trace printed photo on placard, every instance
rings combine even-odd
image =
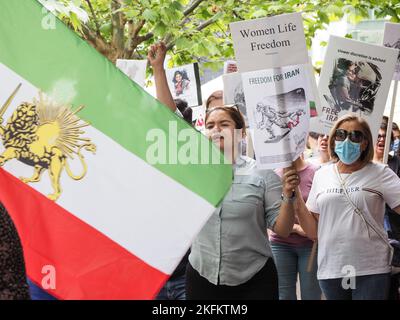
[[[339,58],[334,61],[334,65],[329,84],[329,89],[331,96],[324,95],[324,97],[338,112],[345,111],[357,112],[360,111],[367,115],[371,114],[373,112],[376,95],[381,85],[382,76],[379,68],[376,64],[362,60],[350,60],[343,58]],[[333,97],[333,101],[329,99]]]
[[[307,80],[308,64],[256,71],[241,74],[246,102],[247,114],[258,167],[263,168],[274,168],[287,167],[302,154],[305,148],[309,126],[310,110],[310,100],[309,96],[310,86]]]
[[[237,65],[236,61],[232,60],[228,60],[224,62],[224,66],[223,71],[224,74],[228,74],[237,72]]]
[[[322,129],[323,133],[328,134],[334,123],[342,116],[348,113],[352,113],[365,119],[369,123],[375,139],[376,137],[385,107],[397,57],[397,51],[393,49],[340,37],[332,36],[330,38],[318,88],[320,95],[321,105],[318,110],[318,122]]]
[[[188,103],[189,107],[197,106],[201,105],[202,101],[201,96],[201,90],[199,72],[197,63],[196,63],[165,70],[169,86],[174,99],[180,99],[184,100]]]
[[[394,76],[393,79],[396,80],[400,80],[400,24],[398,23],[390,23],[386,22],[385,24],[384,35],[383,44],[384,46],[399,50],[398,53]]]

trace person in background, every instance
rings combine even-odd
[[[273,232],[270,232],[270,238],[271,246],[277,268],[279,281],[279,300],[296,300],[296,286],[298,275],[300,280],[301,300],[321,300],[321,290],[317,278],[317,260],[313,259],[312,269],[308,270],[308,265],[311,254],[314,241],[308,238],[299,224],[297,216],[292,231],[288,237],[281,237]],[[300,184],[299,186],[300,192],[298,196],[302,196],[304,201],[307,201],[308,195],[311,188],[314,175],[319,166],[308,163],[301,156],[294,162],[294,166],[300,178]],[[275,171],[281,177],[283,173],[283,170],[279,169]]]
[[[317,143],[317,150],[316,155],[306,160],[315,165],[322,166],[330,163],[331,161],[328,148],[328,144],[329,136],[325,134],[318,134]]]
[[[400,147],[400,131],[398,126],[394,121],[392,124],[393,141],[392,145],[392,149],[396,155],[399,155]]]
[[[294,220],[294,212],[293,208],[294,194],[293,189],[299,184],[299,178],[295,170],[286,170],[282,179],[284,184],[272,170],[256,170],[254,160],[240,155],[238,145],[245,135],[245,125],[243,117],[239,110],[234,107],[221,106],[223,92],[211,96],[208,100],[208,110],[206,114],[206,136],[218,146],[229,162],[233,164],[234,178],[233,185],[230,191],[203,228],[193,243],[186,272],[186,298],[191,299],[278,299],[278,286],[277,275],[267,235],[267,228],[273,229],[276,233],[282,236],[287,236],[292,229]],[[170,103],[169,108],[175,107],[170,91],[165,89],[159,99]],[[150,60],[158,54],[156,49],[150,56],[149,62],[159,64],[158,70],[164,63]],[[165,76],[156,78],[166,82]],[[217,103],[217,107],[209,107],[213,102]],[[165,88],[167,84],[160,84],[160,88]]]
[[[223,91],[221,90],[217,90],[210,95],[206,101],[205,107],[206,111],[210,108],[223,105]]]
[[[239,155],[239,141],[245,137],[245,123],[242,115],[237,107],[221,106],[209,108],[206,114],[206,136],[216,144],[233,166],[234,177],[232,187],[222,202],[200,232],[192,245],[186,276],[186,290],[188,299],[203,300],[218,300],[222,299],[243,300],[251,299],[262,300],[278,299],[278,282],[277,273],[267,234],[267,227],[277,234],[283,237],[287,237],[293,229],[294,217],[294,191],[300,181],[295,169],[288,169],[283,173],[282,182],[272,170],[258,170],[255,165],[255,160]]]
[[[391,242],[395,242],[400,246],[400,215],[393,211],[386,203],[385,210],[385,214],[384,223],[385,229]],[[385,146],[387,130],[387,122],[383,121],[380,127],[374,153],[374,162],[379,163],[383,163],[383,161]],[[400,300],[400,295],[399,291],[400,287],[400,272],[392,275],[391,280],[391,286],[389,298],[393,300]],[[388,165],[393,172],[395,172],[398,177],[400,177],[400,160],[399,156],[389,153],[388,158]],[[394,136],[392,131],[391,138],[393,142]]]
[[[317,152],[317,142],[319,134],[315,132],[311,131],[310,131],[307,138],[306,150],[304,151],[304,155],[305,159],[308,159],[316,156]]]
[[[24,259],[21,243],[16,229],[5,207],[0,202],[0,300],[30,300],[29,288],[27,283]]]
[[[391,249],[384,226],[385,202],[397,213],[400,213],[400,179],[389,167],[372,162],[374,154],[374,144],[368,123],[362,118],[352,115],[345,115],[336,122],[329,135],[329,152],[334,162],[321,168],[316,172],[306,205],[299,199],[298,219],[303,229],[310,238],[318,237],[318,277],[321,289],[328,300],[384,300],[388,298],[390,283],[390,255]]]
[[[180,112],[187,123],[192,124],[192,115],[193,113],[192,108],[189,107],[187,101],[180,99],[174,99],[174,102],[177,108]]]

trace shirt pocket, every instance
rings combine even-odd
[[[242,175],[244,176],[235,176],[234,180],[232,184],[231,196],[231,200],[235,202],[258,204],[264,200],[265,183],[262,177],[254,176],[248,176]]]

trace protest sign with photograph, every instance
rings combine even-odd
[[[165,70],[169,87],[171,92],[174,99],[180,99],[184,100],[188,103],[189,107],[198,106],[202,104],[201,91],[200,79],[198,65],[199,64],[195,63]]]
[[[393,78],[395,80],[400,80],[400,23],[390,23],[386,22],[385,25],[383,42],[384,46],[399,50],[398,53],[397,61]]]
[[[386,102],[397,58],[398,52],[393,49],[335,36],[331,36],[327,50],[319,84],[319,90],[321,102],[321,107],[318,111],[318,119],[324,133],[328,134],[333,125],[339,117],[349,113],[352,113],[363,118],[369,123],[374,140],[377,136]]]
[[[240,73],[236,72],[235,73],[223,74],[223,84],[224,88],[223,93],[223,101],[225,105],[233,105],[233,104],[237,105],[239,109],[246,118],[246,110],[244,93],[243,91],[242,78]]]
[[[136,83],[142,87],[145,85],[146,73],[147,60],[133,60],[121,59],[117,59],[116,64],[117,67]]]
[[[308,93],[310,90],[307,76],[309,65],[299,65],[242,73],[243,86],[246,102],[247,114],[250,126],[258,168],[277,168],[289,166],[304,150],[306,143],[309,124],[310,104]]]
[[[230,24],[230,28],[239,71],[244,72],[273,68],[282,66],[304,64],[308,62],[308,57],[301,12],[282,15],[251,20],[235,22]]]
[[[237,72],[237,65],[236,61],[232,60],[228,60],[224,62],[224,64],[223,73],[226,74]]]

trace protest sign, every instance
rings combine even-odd
[[[116,66],[135,82],[142,87],[145,85],[146,73],[147,60],[133,60],[121,59],[117,59],[116,64]]]
[[[230,27],[239,71],[244,72],[273,68],[282,66],[304,64],[308,62],[308,58],[301,13],[292,13],[258,19],[230,23]]]
[[[309,71],[309,65],[300,65],[249,72],[242,74],[243,87],[246,101],[247,114],[250,126],[258,168],[276,168],[289,166],[304,150],[309,126],[310,102],[308,94],[310,90],[307,75]]]
[[[246,118],[246,112],[245,99],[243,90],[242,79],[241,74],[237,72],[233,73],[225,74],[223,76],[223,83],[224,87],[223,94],[223,101],[225,105],[229,105],[236,104],[242,113]]]
[[[400,24],[398,23],[390,23],[386,22],[385,25],[383,42],[384,46],[399,50],[393,79],[396,80],[400,80]]]
[[[198,106],[202,104],[200,80],[198,65],[199,64],[195,63],[165,70],[169,87],[171,92],[174,99],[181,99],[187,102],[189,107]]]
[[[327,50],[319,84],[319,90],[321,102],[321,107],[318,111],[318,121],[324,133],[328,134],[331,128],[338,118],[348,113],[352,113],[363,118],[369,123],[374,140],[376,139],[384,110],[398,54],[397,50],[340,37],[331,36]]]

